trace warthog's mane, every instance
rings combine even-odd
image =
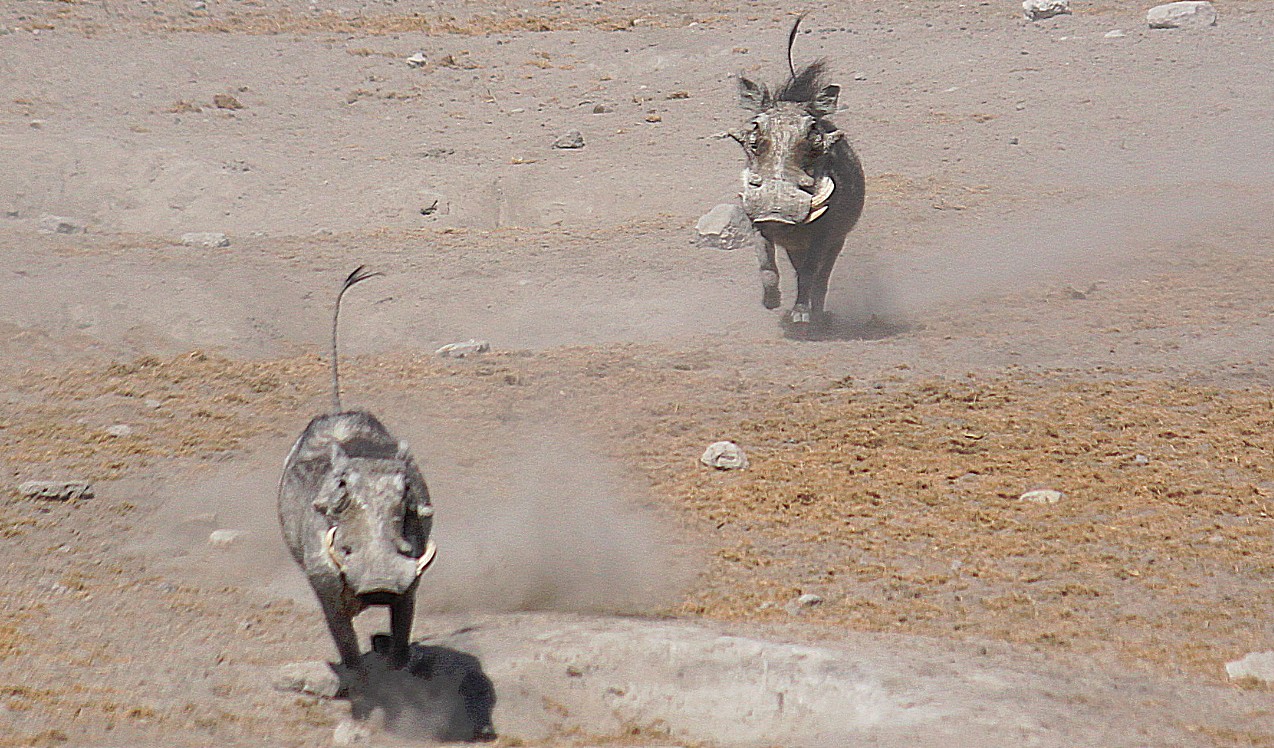
[[[825,87],[827,63],[826,59],[819,59],[805,66],[789,78],[787,82],[775,92],[774,98],[776,101],[797,102],[805,103],[813,101],[818,93]]]

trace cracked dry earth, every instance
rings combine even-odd
[[[416,638],[478,657],[495,687],[494,723],[501,745],[1274,745],[1274,706],[1259,683],[1227,681],[1225,662],[1273,647],[1274,359],[1274,81],[1268,73],[1274,2],[1219,2],[1219,26],[1199,32],[1145,30],[1143,6],[1122,1],[1075,3],[1073,15],[1028,24],[1013,4],[847,2],[811,6],[796,58],[826,56],[844,88],[837,118],[868,168],[868,208],[833,277],[828,327],[800,336],[760,307],[754,258],[693,247],[695,218],[733,195],[741,158],[718,134],[737,121],[731,73],[776,78],[793,9],[775,2],[459,3],[104,3],[14,1],[0,11],[0,211],[0,469],[0,745],[330,745],[348,704],[271,687],[277,666],[335,656],[308,589],[281,547],[273,514],[274,481],[291,440],[327,400],[326,327],[333,288],[358,263],[387,274],[349,294],[343,320],[345,401],[374,411],[411,442],[435,494],[440,558],[421,594]],[[855,683],[859,711],[801,713],[798,677],[787,707],[730,715],[723,694],[746,706],[790,652],[828,666],[828,693]],[[19,497],[23,480],[90,479],[97,497],[64,504]],[[696,463],[706,444],[732,438],[750,455],[747,471],[713,472]],[[418,744],[442,737],[398,720],[372,729],[372,745]],[[490,340],[493,352],[459,361],[434,357],[436,347],[472,336]],[[225,231],[229,248],[180,246],[186,231]],[[73,217],[84,233],[40,233],[44,214]],[[1055,505],[1020,502],[1022,492],[1044,488],[1065,494]],[[586,148],[554,150],[554,138],[580,129]],[[207,543],[217,528],[244,533],[224,548]],[[803,593],[824,602],[789,611]]]

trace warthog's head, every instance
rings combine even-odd
[[[435,556],[434,544],[428,539],[432,521],[433,508],[419,499],[421,488],[413,485],[413,471],[405,444],[400,444],[398,457],[390,458],[349,457],[338,443],[332,446],[331,466],[313,503],[314,509],[327,518],[330,525],[323,537],[324,557],[341,575],[347,585],[364,605],[389,604],[398,596],[408,593]]]
[[[839,93],[839,86],[822,84],[824,65],[820,60],[804,68],[775,92],[744,77],[738,78],[742,105],[755,114],[742,128],[729,132],[730,136],[741,144],[747,157],[742,196],[744,209],[754,223],[775,222],[787,224],[802,224],[814,222],[826,211],[835,186],[832,179],[829,158],[843,134],[825,118],[836,110]]]

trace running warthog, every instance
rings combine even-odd
[[[420,576],[435,557],[434,543],[430,539],[433,511],[425,482],[405,442],[397,441],[371,412],[341,409],[337,349],[337,334],[341,297],[351,286],[372,276],[360,267],[347,277],[337,296],[332,329],[332,412],[312,419],[287,456],[279,488],[278,511],[285,542],[314,589],[341,658],[343,679],[352,678],[355,691],[366,685],[367,676],[352,619],[370,605],[389,606],[391,634],[386,643],[395,666],[407,664],[416,590]]]
[[[861,215],[864,203],[864,174],[857,156],[828,116],[836,111],[840,88],[825,83],[826,63],[820,59],[798,71],[792,65],[791,50],[801,19],[797,19],[788,36],[789,79],[775,91],[740,75],[739,86],[742,105],[755,114],[742,128],[727,133],[742,145],[747,158],[742,196],[744,210],[765,241],[759,255],[764,307],[776,309],[781,301],[778,270],[775,260],[775,243],[784,247],[797,275],[797,298],[789,316],[792,323],[808,323],[822,314],[831,271],[846,237]]]

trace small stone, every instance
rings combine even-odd
[[[212,102],[215,107],[220,109],[237,110],[245,108],[233,95],[223,93],[214,95]]]
[[[418,51],[406,59],[406,63],[409,67],[416,68],[426,65],[427,59],[423,51]]]
[[[1032,21],[1040,20],[1060,15],[1070,14],[1069,0],[1025,0],[1022,5],[1025,17]]]
[[[181,244],[185,246],[192,246],[206,248],[222,248],[230,246],[230,240],[226,234],[218,232],[190,232],[182,235],[180,239]]]
[[[1144,465],[1149,464],[1150,460],[1148,456],[1143,454],[1138,454],[1133,457],[1132,463],[1139,465]]]
[[[77,219],[63,216],[49,215],[44,215],[39,219],[38,230],[44,233],[73,234],[85,233],[85,224]]]
[[[611,109],[604,105],[599,103],[593,106],[592,113],[595,114],[601,114],[608,113],[612,111]]]
[[[650,113],[645,117],[645,121],[649,123],[657,123],[662,122],[662,115],[655,113]]]
[[[1199,29],[1217,25],[1217,13],[1212,3],[1204,0],[1188,0],[1181,2],[1175,2],[1153,7],[1147,12],[1147,23],[1151,29],[1173,29],[1180,28]]]
[[[274,689],[281,691],[289,691],[314,695],[325,698],[334,698],[341,692],[341,684],[338,676],[326,662],[312,661],[286,664],[276,669],[272,682]]]
[[[581,132],[577,130],[571,130],[557,138],[553,143],[553,147],[559,149],[580,149],[585,147],[585,142]]]
[[[111,436],[118,438],[131,436],[134,432],[134,429],[130,426],[126,424],[116,424],[106,428],[106,433]]]
[[[1126,37],[1126,33],[1122,30],[1118,29],[1114,29],[1105,33],[1103,38],[1110,38],[1110,39]]]
[[[229,547],[245,535],[244,530],[232,529],[219,529],[210,533],[208,540],[209,545],[215,548],[224,548]]]
[[[1263,683],[1274,683],[1274,651],[1252,652],[1237,660],[1226,663],[1225,667],[1228,677],[1232,680],[1255,679]]]
[[[784,610],[791,615],[800,615],[808,610],[818,606],[824,602],[824,598],[818,595],[810,593],[806,593],[784,606]]]
[[[721,470],[744,469],[748,467],[748,460],[742,449],[732,441],[720,441],[709,445],[701,457],[700,462],[707,466]]]
[[[740,248],[757,246],[763,240],[740,205],[728,203],[718,205],[699,219],[696,225],[697,236],[696,245],[702,248],[718,249],[730,251]]]
[[[91,484],[85,481],[27,481],[19,485],[19,493],[28,498],[36,498],[48,500],[67,501],[94,498],[94,490]]]
[[[144,405],[148,408],[153,410],[161,408],[163,406],[163,402],[161,400],[152,398],[144,399]]]
[[[486,340],[470,339],[466,341],[448,344],[438,348],[435,352],[436,355],[447,358],[464,358],[468,356],[489,352],[490,348],[489,344]]]
[[[340,721],[334,730],[332,738],[332,745],[339,747],[367,744],[371,738],[371,731],[369,727],[358,721],[350,719]]]
[[[1026,492],[1019,497],[1019,501],[1038,504],[1057,504],[1065,498],[1065,494],[1059,491],[1048,489],[1039,489]]]

